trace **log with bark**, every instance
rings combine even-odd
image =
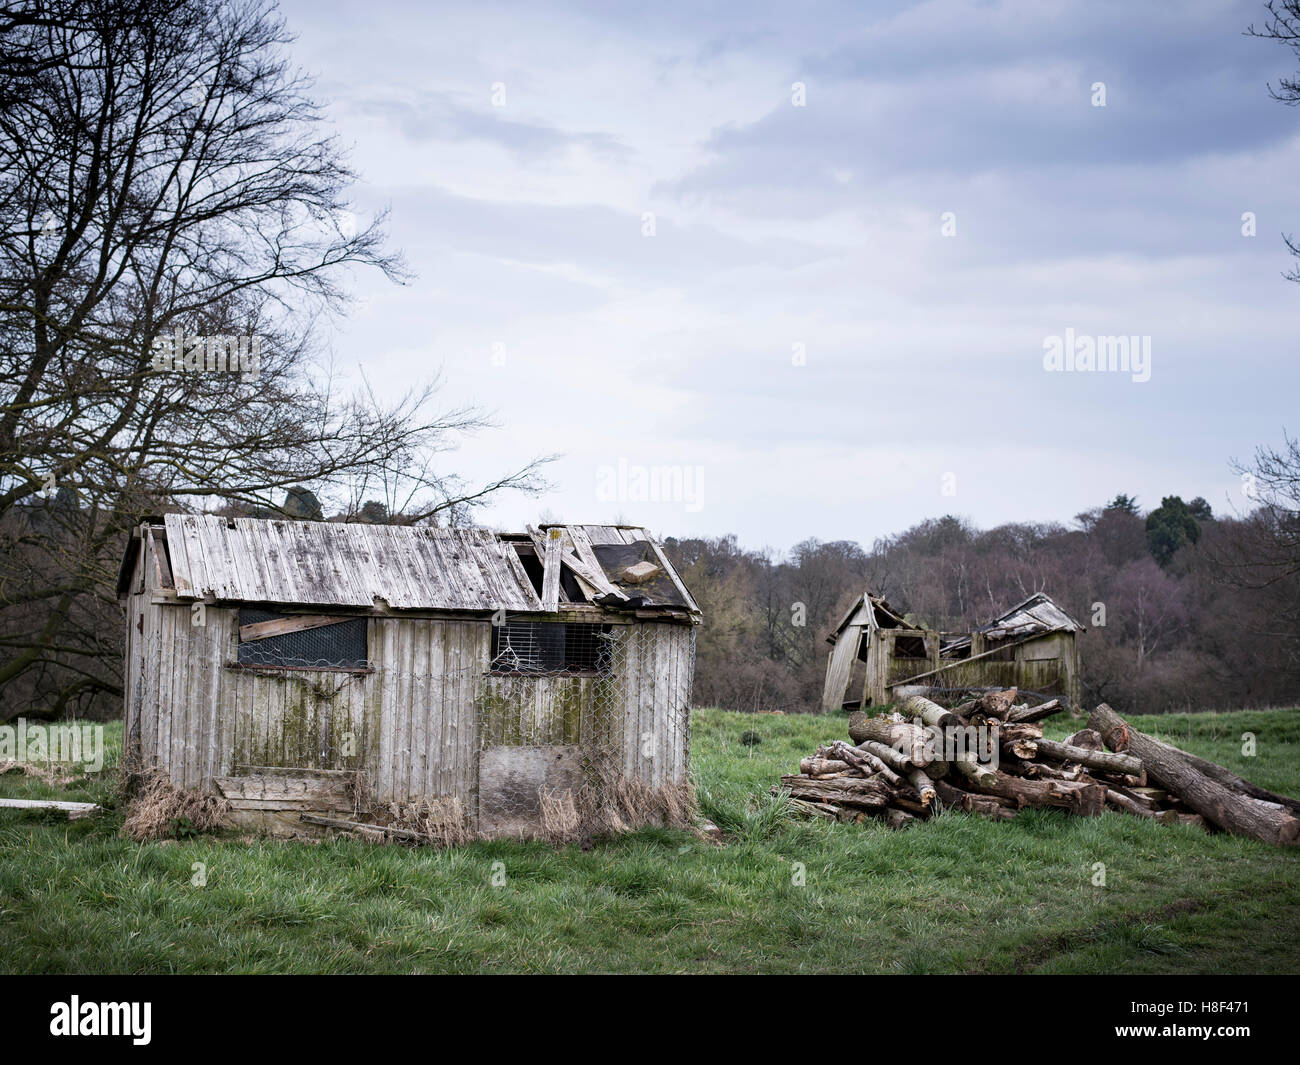
[[[1143,763],[1137,758],[1124,754],[1092,750],[1046,739],[1041,739],[1036,743],[1039,754],[1058,761],[1073,762],[1095,769],[1120,775],[1140,775],[1143,770]]]
[[[1058,712],[1063,708],[1060,699],[1053,699],[1036,706],[1012,709],[1005,718],[1009,723],[1028,722],[1035,722],[1041,720]]]
[[[828,756],[844,762],[861,771],[865,775],[878,774],[897,787],[902,784],[902,779],[884,760],[872,752],[851,746],[843,740],[835,740],[827,750]]]
[[[1105,703],[1094,709],[1088,723],[1104,737],[1122,737],[1128,751],[1140,759],[1151,777],[1180,798],[1186,805],[1212,823],[1228,832],[1282,845],[1300,844],[1300,818],[1288,804],[1258,798],[1230,788],[1197,766],[1190,755],[1134,729]]]
[[[883,808],[898,796],[898,790],[879,778],[850,778],[846,777],[824,780],[815,780],[802,776],[783,776],[780,783],[790,791],[791,797],[812,801],[820,801],[843,805],[875,809]]]
[[[912,696],[903,701],[897,711],[905,718],[918,718],[924,725],[936,728],[959,727],[962,723],[961,717],[922,696]]]
[[[871,717],[860,710],[850,715],[848,732],[855,743],[861,744],[866,741],[878,743],[893,749],[904,756],[913,768],[922,768],[938,760],[936,749],[936,735],[927,728],[881,716]]]
[[[1191,754],[1155,737],[1149,737],[1154,743],[1184,758],[1194,767],[1206,775],[1229,789],[1251,797],[1279,804],[1300,815],[1300,800],[1275,793],[1251,783],[1233,773],[1225,767]],[[1129,747],[1125,744],[1111,749],[1125,752]],[[1123,733],[1121,729],[1117,736]]]

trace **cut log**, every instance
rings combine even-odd
[[[1003,725],[999,731],[1000,744],[1003,752],[1023,761],[1031,761],[1037,757],[1037,744],[1042,735],[1042,727],[1032,723],[1018,723]]]
[[[846,761],[828,759],[814,756],[802,759],[799,766],[801,773],[813,776],[847,773],[853,767]]]
[[[860,742],[855,749],[878,759],[892,770],[901,774],[905,774],[913,768],[907,758],[887,745],[868,740]]]
[[[1037,743],[1039,754],[1060,761],[1074,762],[1090,768],[1123,775],[1140,775],[1143,770],[1143,764],[1139,759],[1126,754],[1092,750],[1061,743],[1041,738]]]
[[[1141,759],[1149,775],[1179,797],[1186,805],[1212,823],[1228,832],[1281,845],[1300,845],[1300,818],[1286,805],[1257,798],[1230,789],[1195,766],[1186,754],[1136,730],[1106,704],[1101,704],[1093,712],[1088,724],[1099,731],[1103,738],[1126,736],[1129,751]]]
[[[1003,773],[998,773],[995,780],[983,787],[982,792],[1011,800],[1019,807],[1060,807],[1082,816],[1097,816],[1104,810],[1107,789],[1102,785],[1090,782],[1061,780],[1026,780]]]
[[[921,769],[914,769],[908,775],[908,780],[915,789],[924,808],[930,808],[936,797],[936,790],[933,780]]]
[[[963,757],[948,763],[953,773],[967,782],[978,790],[989,790],[998,780],[999,774],[995,769],[979,763],[972,757]]]
[[[1149,812],[1153,812],[1159,809],[1159,802],[1142,793],[1148,789],[1111,783],[1107,783],[1108,791],[1115,792]]]
[[[934,728],[956,727],[962,725],[961,718],[921,695],[908,697],[898,708],[898,712],[906,718],[919,718],[923,724]]]
[[[990,716],[1008,720],[1008,715],[1015,702],[1017,691],[1016,687],[999,691],[986,692],[977,702],[977,709]]]
[[[1076,732],[1064,741],[1068,745],[1095,751],[1101,751],[1105,749],[1101,736],[1096,730],[1085,728]]]
[[[936,783],[940,798],[946,808],[994,820],[1004,820],[1014,818],[1018,812],[1013,803],[995,796],[978,795],[963,791],[945,783]]]
[[[860,744],[868,740],[883,744],[902,754],[913,767],[923,768],[936,760],[936,736],[929,729],[906,722],[896,722],[884,716],[871,717],[860,710],[850,715],[848,732],[855,743]]]
[[[886,782],[877,778],[845,778],[817,781],[801,776],[787,776],[781,778],[782,786],[789,789],[791,797],[870,809],[878,809],[887,806],[897,795],[897,791]]]
[[[852,746],[841,740],[837,740],[826,749],[830,756],[855,767],[865,775],[879,774],[895,786],[901,786],[903,780],[892,768],[876,755]]]
[[[1014,710],[1008,713],[1006,719],[1008,723],[1032,722],[1041,720],[1060,711],[1062,707],[1060,699],[1053,699],[1038,705]]]
[[[1157,816],[1157,811],[1133,798],[1114,788],[1108,788],[1106,794],[1106,802],[1117,809],[1143,818],[1152,819]]]

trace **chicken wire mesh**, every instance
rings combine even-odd
[[[691,795],[686,785],[690,721],[690,682],[694,656],[694,630],[652,625],[564,625],[509,620],[494,631],[492,663],[479,702],[479,817],[486,830],[500,834],[528,834],[536,827],[546,836],[563,839],[656,823],[685,824],[691,815]]]
[[[481,624],[452,627],[434,652],[414,639],[395,662],[392,647],[366,638],[365,618],[247,642],[237,640],[234,624],[257,625],[280,616],[232,612],[229,620],[202,626],[177,624],[134,637],[127,722],[128,752],[138,764],[161,764],[179,785],[210,787],[214,777],[265,767],[362,774],[372,816],[397,824],[434,825],[451,841],[461,837],[446,827],[448,819],[463,818],[465,833],[575,839],[652,823],[686,824],[693,813],[687,775],[690,746],[690,705],[695,646],[693,627],[668,624],[567,624],[509,617],[486,632]]]

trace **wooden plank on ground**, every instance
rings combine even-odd
[[[67,813],[70,818],[82,817],[100,811],[100,806],[93,803],[47,800],[17,799],[0,799],[0,808],[35,810],[54,810]]]

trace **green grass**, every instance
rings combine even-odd
[[[821,741],[844,735],[844,719],[740,714],[708,710],[696,713],[692,752],[703,811],[729,834],[723,847],[682,832],[652,829],[583,849],[496,841],[439,852],[338,840],[317,844],[208,838],[142,846],[117,837],[121,812],[77,822],[0,810],[0,969],[10,972],[1059,972],[1300,972],[1300,852],[1114,814],[1085,820],[1054,811],[1025,811],[1013,822],[991,823],[952,814],[897,834],[877,825],[839,825],[788,819],[766,790]],[[1276,790],[1300,794],[1300,710],[1140,718],[1133,722]],[[0,776],[0,794],[111,800],[111,772],[53,789],[12,773]],[[1241,733],[1255,733],[1258,755],[1241,756]],[[206,866],[206,887],[191,885],[195,862]],[[1106,886],[1091,883],[1098,861],[1106,865]],[[740,743],[750,729],[763,738],[755,747]],[[1048,730],[1059,738],[1072,730],[1067,721]]]

